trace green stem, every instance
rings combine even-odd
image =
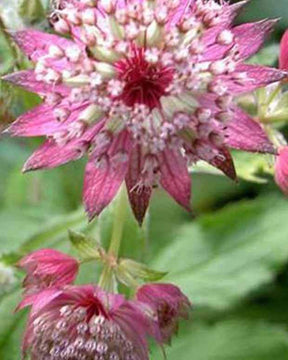
[[[124,225],[126,214],[126,200],[125,189],[126,188],[122,187],[118,196],[116,205],[115,206],[115,214],[113,223],[113,227],[111,239],[108,254],[113,256],[118,257],[119,252],[123,233]]]
[[[111,239],[110,244],[107,255],[107,260],[102,272],[99,282],[99,286],[107,291],[114,292],[116,291],[116,282],[114,273],[113,269],[114,263],[117,259],[119,254],[123,232],[125,220],[126,212],[126,200],[125,189],[126,188],[122,187],[116,201],[114,213],[113,225]]]

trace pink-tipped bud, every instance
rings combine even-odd
[[[284,70],[288,70],[288,31],[287,29],[283,36],[280,43],[280,47],[279,64],[279,68]]]
[[[83,23],[88,25],[92,25],[92,26],[96,24],[97,19],[96,18],[96,14],[93,8],[88,8],[84,10],[82,14],[82,21]]]
[[[275,180],[277,184],[281,189],[284,193],[286,195],[288,195],[288,146],[287,146],[280,148],[278,151],[278,155],[276,159],[275,168]]]
[[[73,283],[77,275],[79,265],[77,260],[65,254],[55,250],[49,249],[42,249],[29,254],[21,259],[18,266],[26,271],[27,274],[23,283],[26,293],[30,294],[38,292],[49,287],[59,287]]]
[[[190,308],[190,303],[187,297],[183,294],[179,288],[171,284],[147,284],[138,289],[136,296],[138,301],[146,304],[155,312],[157,316],[159,329],[161,334],[161,342],[169,342],[173,334],[177,332],[179,319],[188,317]]]
[[[53,24],[53,26],[56,32],[63,34],[69,33],[70,32],[70,28],[68,23],[63,19],[59,19],[58,21]]]

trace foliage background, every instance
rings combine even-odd
[[[154,268],[169,272],[165,280],[177,283],[190,298],[194,306],[191,322],[181,324],[178,337],[167,351],[169,360],[284,360],[288,358],[288,202],[274,185],[272,177],[268,175],[263,176],[263,169],[271,167],[271,159],[260,156],[249,156],[235,153],[240,178],[257,180],[252,183],[241,179],[237,185],[219,175],[193,173],[193,215],[187,213],[176,205],[160,190],[155,193],[149,218],[143,229],[139,231],[130,213],[125,226],[125,238],[121,253],[145,261]],[[101,219],[88,226],[81,205],[81,189],[84,162],[79,161],[58,169],[22,175],[20,171],[23,163],[40,140],[7,138],[3,135],[0,144],[0,360],[20,360],[20,341],[26,316],[26,311],[13,315],[13,311],[20,298],[20,283],[23,275],[12,266],[19,258],[31,250],[50,246],[73,254],[67,236],[67,228],[84,231],[105,242],[108,237],[111,208],[106,210]],[[271,0],[251,0],[238,21],[253,20],[268,17],[281,17],[268,47],[255,60],[277,66],[277,44],[283,32],[288,26],[288,11],[287,0],[278,0],[271,5]],[[47,27],[44,12],[38,0],[21,1],[20,14],[16,16],[18,1],[0,0],[0,16],[14,28],[31,23],[36,27]],[[20,113],[34,105],[38,98],[0,83],[0,119],[2,128]],[[15,68],[15,52],[9,45],[0,30],[0,72],[4,73]],[[100,269],[94,265],[85,265],[79,277],[79,281],[97,281]],[[153,348],[150,359],[157,360],[163,358],[159,349]]]

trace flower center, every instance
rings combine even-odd
[[[120,97],[123,102],[128,106],[132,106],[137,103],[146,105],[151,109],[160,106],[160,98],[166,94],[166,90],[173,78],[173,69],[169,67],[165,67],[160,62],[153,63],[146,61],[144,54],[144,49],[135,49],[132,57],[118,61],[115,65],[118,71],[119,79],[125,82],[125,85],[122,93]]]

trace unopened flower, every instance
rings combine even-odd
[[[234,97],[282,79],[287,74],[281,70],[260,66],[245,64],[245,60],[258,51],[275,22],[267,20],[236,26],[231,25],[238,11],[245,2],[229,5],[226,1],[200,0],[185,2],[177,0],[149,1],[117,1],[63,0],[51,20],[56,31],[69,35],[70,39],[32,30],[17,32],[13,38],[35,64],[34,70],[29,70],[7,76],[7,80],[43,96],[44,103],[23,115],[9,128],[11,134],[19,136],[46,136],[47,140],[32,156],[23,167],[25,171],[44,168],[52,168],[79,158],[88,152],[89,158],[85,173],[84,188],[84,202],[90,218],[98,214],[113,198],[125,179],[132,208],[138,221],[142,222],[154,186],[159,184],[180,204],[186,209],[190,209],[190,177],[186,166],[203,160],[218,168],[234,180],[236,175],[229,148],[273,153],[274,149],[260,125],[255,122],[232,101]]]
[[[279,68],[282,69],[287,70],[288,68],[288,31],[287,29],[281,39],[280,46],[279,64]]]
[[[49,359],[58,360],[141,360],[148,360],[147,336],[149,332],[149,326],[147,326],[147,319],[131,301],[126,300],[120,295],[106,293],[97,286],[86,285],[84,286],[69,286],[61,291],[55,290],[55,294],[47,301],[45,291],[42,299],[40,294],[32,304],[32,311],[29,318],[23,342],[23,348],[24,356],[30,356],[31,360]]]
[[[164,342],[169,342],[173,334],[177,332],[179,320],[181,318],[187,319],[191,305],[188,299],[181,291],[178,287],[170,284],[147,284],[138,289],[136,296],[138,301],[146,304],[156,313],[158,325],[161,333],[161,340]]]
[[[19,261],[18,266],[26,271],[27,274],[24,280],[23,284],[26,294],[33,294],[50,287],[61,287],[73,283],[77,275],[79,265],[77,260],[68,255],[52,249],[42,249],[31,253]]]
[[[275,167],[275,180],[277,184],[286,195],[288,195],[288,146],[283,146],[278,150],[278,154],[276,158]]]

